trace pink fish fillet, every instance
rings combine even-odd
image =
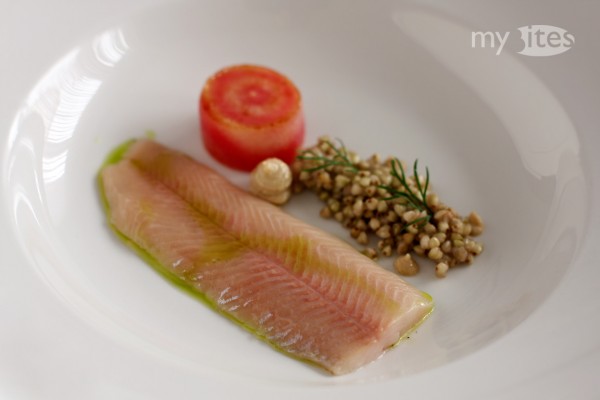
[[[100,180],[110,222],[116,231],[130,241],[136,249],[182,283],[201,295],[208,303],[284,353],[320,366],[337,375],[351,372],[376,359],[426,318],[433,308],[431,298],[375,263],[344,242],[287,214],[282,210],[243,191],[212,170],[187,156],[151,140],[140,140],[132,143],[120,158],[102,168]]]

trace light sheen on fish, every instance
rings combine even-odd
[[[217,310],[235,320],[260,338],[293,357],[316,364],[336,375],[349,373],[374,360],[424,320],[434,307],[431,298],[375,263],[344,242],[287,214],[280,209],[243,191],[212,170],[189,157],[151,140],[139,140],[131,143],[117,159],[102,167],[100,181],[110,225],[148,259],[202,297]]]

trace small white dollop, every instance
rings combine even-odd
[[[268,158],[259,163],[256,168],[252,171],[250,179],[250,191],[258,197],[277,205],[281,205],[285,203],[289,200],[291,193],[292,174],[288,164],[277,158]]]

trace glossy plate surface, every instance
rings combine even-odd
[[[72,9],[67,2],[22,2],[0,19],[12,40],[3,35],[0,45],[7,57],[0,83],[5,89],[1,105],[1,243],[0,320],[0,395],[9,398],[157,398],[213,394],[330,398],[337,395],[359,399],[373,394],[434,399],[447,397],[512,399],[543,395],[553,399],[572,392],[588,399],[600,395],[591,371],[599,366],[598,268],[599,212],[597,204],[600,165],[593,152],[600,147],[597,110],[600,85],[596,72],[600,62],[597,30],[587,16],[600,8],[586,3],[568,17],[555,10],[501,6],[491,11],[465,1],[450,10],[437,3],[380,2],[248,1],[223,1],[90,2]],[[431,265],[424,264],[420,276],[408,280],[434,297],[438,306],[429,320],[412,336],[381,359],[353,374],[334,378],[276,352],[162,279],[112,236],[106,225],[95,185],[96,172],[109,151],[124,140],[154,131],[157,140],[191,154],[245,188],[248,176],[217,164],[203,149],[198,131],[197,101],[204,80],[216,70],[234,63],[263,64],[285,73],[302,91],[307,124],[307,146],[323,133],[338,138],[365,157],[376,152],[429,166],[434,191],[464,215],[475,209],[485,218],[484,252],[471,267],[452,270],[446,280],[435,279]],[[576,41],[566,53],[549,57],[528,57],[517,53],[523,47],[518,28],[543,21],[571,32]],[[348,234],[334,223],[318,218],[319,202],[308,193],[285,205],[289,212],[348,240]],[[473,47],[473,31],[511,32],[503,50]]]

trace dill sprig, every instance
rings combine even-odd
[[[383,200],[392,200],[398,198],[403,198],[415,209],[419,211],[425,211],[426,215],[416,219],[407,224],[407,226],[414,224],[423,225],[429,222],[432,217],[433,212],[427,203],[427,191],[429,187],[429,170],[425,166],[425,183],[422,185],[419,178],[418,167],[418,159],[416,159],[413,165],[413,175],[417,190],[417,194],[409,186],[405,172],[401,162],[396,157],[391,164],[391,175],[399,181],[404,191],[399,190],[389,185],[380,185],[379,187],[386,190],[391,195]]]
[[[358,172],[358,168],[350,161],[346,148],[341,140],[337,139],[340,144],[339,148],[328,140],[322,140],[322,142],[330,147],[334,154],[331,156],[317,154],[311,149],[303,151],[297,158],[304,161],[310,161],[317,162],[318,166],[303,169],[303,171],[309,172],[309,173],[329,168],[335,166],[340,166],[347,170],[355,173]]]

